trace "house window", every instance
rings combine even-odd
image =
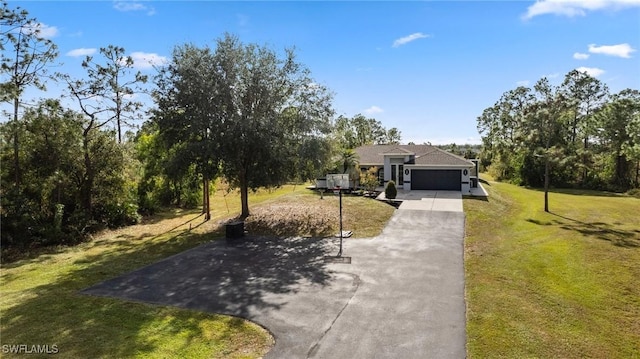
[[[382,186],[384,186],[384,168],[379,168],[377,173],[379,185]]]

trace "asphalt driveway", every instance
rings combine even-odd
[[[465,314],[463,256],[464,214],[460,211],[405,209],[400,206],[379,237],[371,239],[345,239],[343,255],[352,257],[352,264],[325,263],[323,257],[337,253],[337,239],[287,238],[248,238],[236,244],[229,245],[222,241],[208,243],[125,275],[84,290],[85,294],[113,297],[233,315],[247,318],[264,326],[273,333],[277,345],[266,355],[270,358],[465,358]]]

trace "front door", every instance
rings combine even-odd
[[[391,166],[391,180],[395,183],[397,188],[403,188],[403,179],[404,175],[403,170],[403,165],[399,165],[393,164]]]

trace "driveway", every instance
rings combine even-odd
[[[83,291],[87,294],[114,297],[239,316],[252,320],[269,329],[276,339],[275,347],[266,356],[271,358],[465,358],[465,313],[463,257],[464,214],[460,211],[433,210],[433,203],[430,209],[408,209],[399,207],[380,236],[372,239],[345,239],[343,255],[352,257],[351,264],[325,263],[323,257],[336,254],[337,239],[290,238],[286,239],[248,238],[237,244],[229,245],[222,241],[211,242],[117,278],[99,284]]]
[[[435,211],[456,212],[463,212],[462,199],[462,195],[460,191],[411,191],[410,196],[406,196],[399,208],[402,209],[414,209]]]

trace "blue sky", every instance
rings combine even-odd
[[[480,143],[475,119],[505,92],[520,85],[532,85],[544,75],[558,85],[566,73],[576,68],[587,71],[608,85],[612,93],[627,88],[640,89],[640,0],[545,0],[536,2],[529,1],[341,2],[89,1],[11,1],[9,7],[21,6],[40,22],[42,32],[59,46],[61,67],[55,69],[78,77],[83,74],[80,65],[84,55],[111,44],[124,47],[144,73],[153,74],[149,61],[159,64],[170,59],[173,47],[189,42],[198,45],[210,45],[225,32],[235,33],[244,42],[266,44],[278,50],[295,45],[300,61],[309,67],[316,81],[325,85],[335,93],[334,106],[337,113],[351,117],[359,112],[380,120],[385,127],[397,127],[402,131],[403,142],[461,143]],[[47,95],[29,91],[27,97],[59,97],[57,86],[50,86]]]

